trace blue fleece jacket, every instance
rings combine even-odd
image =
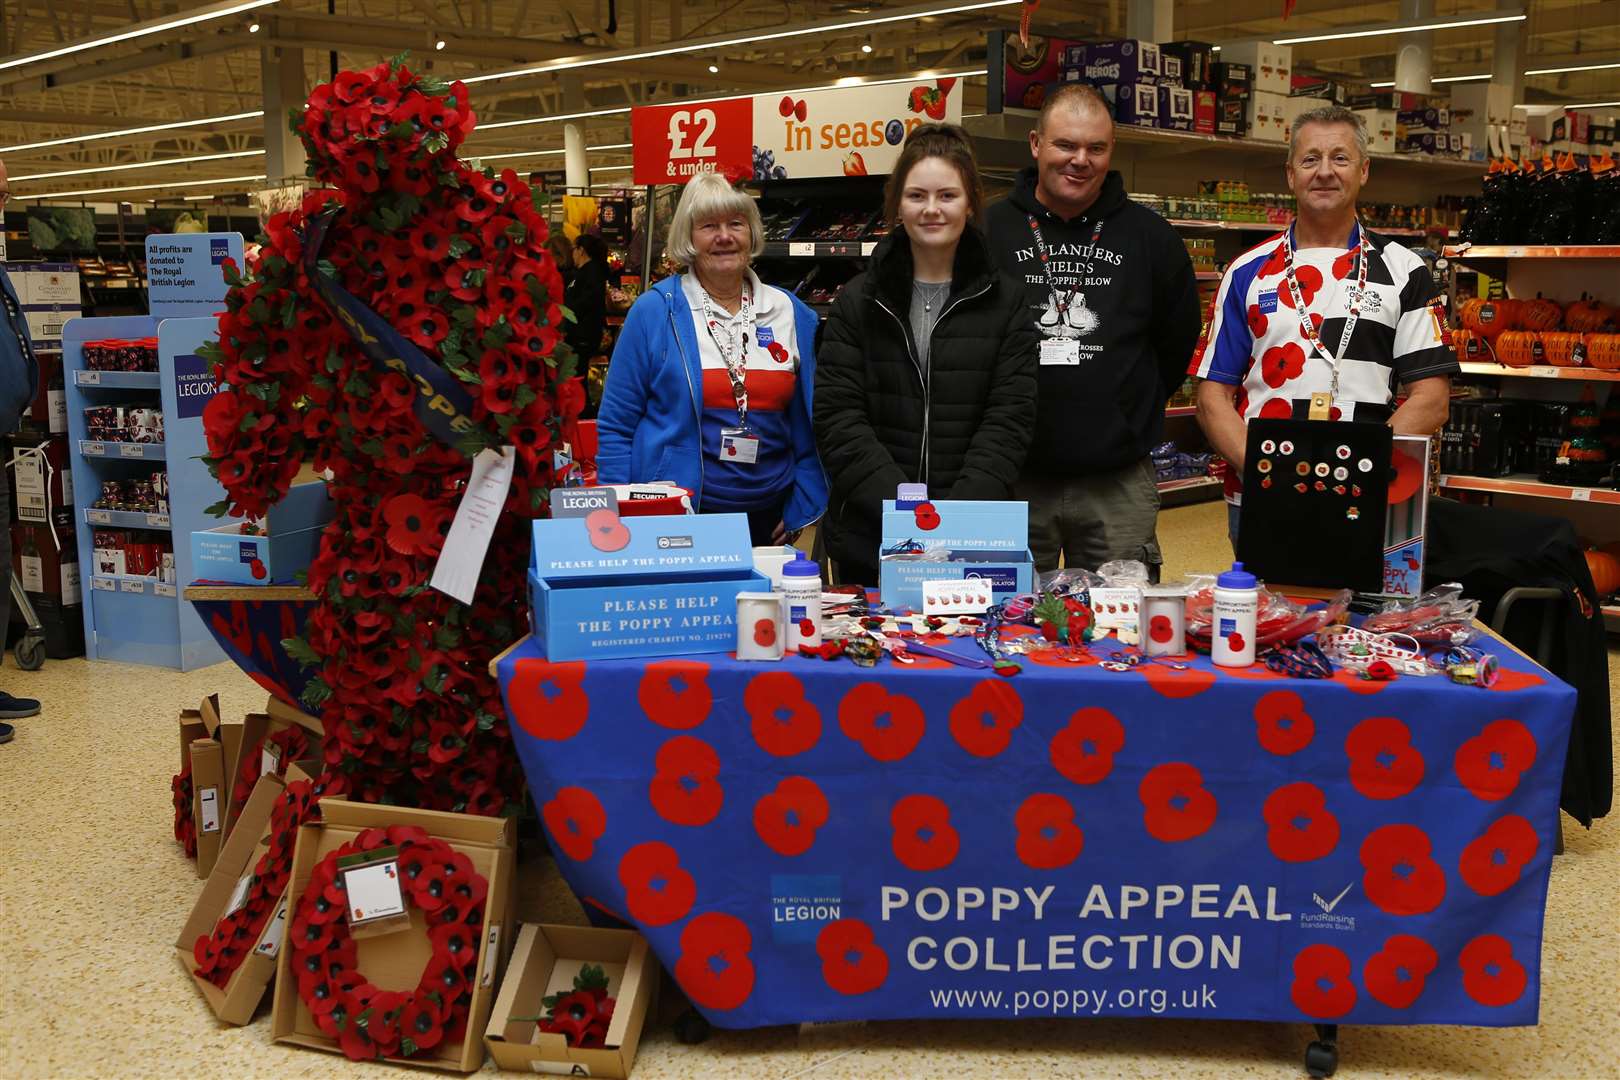
[[[608,485],[666,480],[693,491],[696,509],[703,509],[702,414],[702,375],[695,319],[674,275],[658,283],[640,297],[629,311],[612,356],[597,417],[599,481]],[[777,289],[793,304],[800,362],[795,392],[788,414],[797,461],[784,513],[785,527],[794,531],[817,521],[826,510],[828,484],[816,450],[811,420],[814,377],[814,336],[818,316],[798,298]]]

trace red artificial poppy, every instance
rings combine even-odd
[[[777,757],[785,757],[803,753],[816,745],[821,735],[821,719],[818,709],[805,698],[803,684],[796,676],[785,672],[768,672],[752,677],[744,693],[744,706],[750,720],[753,739],[763,751]]]
[[[595,549],[605,552],[616,552],[627,546],[631,539],[631,533],[614,510],[602,509],[593,511],[583,519],[589,541]]]
[[[1354,1008],[1358,995],[1351,979],[1351,963],[1344,951],[1332,945],[1316,944],[1305,947],[1294,958],[1292,968],[1294,976],[1290,993],[1294,1005],[1306,1016],[1328,1020],[1345,1016]]]
[[[1424,484],[1425,476],[1422,461],[1398,450],[1393,457],[1387,495],[1387,504],[1396,505],[1410,500]]]
[[[1363,884],[1365,893],[1375,905],[1388,914],[1397,915],[1425,914],[1436,909],[1444,899],[1446,888],[1444,870],[1431,856],[1432,844],[1427,834],[1417,825],[1393,824],[1380,827],[1368,835],[1361,845],[1359,856],[1364,869]]]
[[[1296,782],[1279,787],[1267,797],[1263,807],[1263,818],[1268,826],[1267,843],[1273,855],[1281,861],[1290,863],[1307,862],[1325,857],[1335,849],[1340,837],[1339,821],[1326,807],[1326,797],[1319,787],[1307,782]]]
[[[950,809],[944,801],[934,796],[915,794],[900,799],[891,810],[890,821],[892,831],[891,846],[897,861],[910,869],[921,872],[943,869],[954,861],[960,846],[960,837],[950,822]]]
[[[938,528],[941,522],[940,516],[933,503],[924,501],[916,505],[914,509],[914,516],[917,527],[924,531],[932,531]]]
[[[425,555],[438,539],[430,531],[435,519],[433,509],[421,496],[407,493],[394,496],[384,506],[384,518],[389,526],[386,536],[389,547],[403,555]]]
[[[709,744],[693,736],[678,736],[663,744],[655,758],[655,774],[649,783],[649,797],[657,814],[670,823],[691,826],[705,826],[719,814],[725,793],[717,779],[721,765],[718,755]]]
[[[589,698],[583,687],[586,671],[585,662],[552,662],[526,657],[517,660],[513,677],[506,689],[506,699],[512,715],[522,729],[533,737],[549,741],[560,741],[573,738],[581,731],[589,715]]]
[[[1518,1001],[1528,986],[1528,975],[1524,965],[1514,958],[1511,943],[1501,935],[1487,934],[1473,938],[1459,953],[1458,963],[1463,975],[1464,991],[1477,1003],[1490,1007],[1502,1007]]]
[[[618,878],[625,890],[625,902],[631,917],[642,925],[662,927],[686,917],[696,899],[696,884],[690,873],[681,868],[677,851],[666,843],[654,841],[635,845],[626,852],[618,864]]]
[[[1026,798],[1016,812],[1014,822],[1017,833],[1015,849],[1020,861],[1033,869],[1050,870],[1068,866],[1081,854],[1084,844],[1084,833],[1074,821],[1074,808],[1068,800],[1056,794],[1038,793]]]
[[[1306,357],[1304,350],[1296,342],[1288,342],[1282,345],[1267,349],[1260,359],[1260,363],[1263,380],[1269,387],[1280,388],[1286,383],[1302,374]]]
[[[791,360],[791,356],[788,350],[780,342],[772,341],[768,346],[768,351],[773,360],[780,364],[786,364]]]
[[[425,349],[433,349],[445,338],[449,330],[449,322],[441,311],[429,309],[419,312],[409,320],[403,323],[402,328],[413,342]]]
[[[1007,749],[1013,733],[1021,724],[1023,713],[1022,701],[1015,689],[1004,682],[981,681],[951,709],[949,726],[952,736],[964,750],[977,757],[994,757]]]
[[[338,73],[330,84],[330,93],[334,101],[341,105],[350,105],[363,100],[371,93],[373,81],[367,74],[349,71]]]
[[[406,232],[415,258],[431,264],[444,257],[448,250],[448,234],[442,226],[424,220]]]
[[[1422,995],[1428,975],[1434,972],[1438,964],[1438,955],[1435,949],[1421,938],[1405,934],[1397,934],[1389,937],[1378,952],[1369,957],[1363,971],[1363,981],[1369,995],[1390,1008],[1402,1009],[1410,1007]]]
[[[638,702],[649,719],[663,727],[678,730],[689,730],[702,724],[712,708],[713,695],[706,681],[709,670],[709,663],[693,660],[653,661],[647,665],[638,687]]]
[[[1519,881],[1524,868],[1537,854],[1539,842],[1535,829],[1524,816],[1509,814],[1492,823],[1485,832],[1465,846],[1461,855],[1459,869],[1464,881],[1477,893],[1484,896],[1495,896],[1504,892]]]
[[[840,701],[838,711],[840,729],[846,736],[855,741],[875,760],[886,762],[900,761],[911,754],[923,737],[926,725],[923,711],[914,700],[905,695],[889,693],[879,682],[869,681],[856,685]]]
[[[827,985],[837,993],[852,996],[876,990],[886,981],[889,965],[887,954],[875,941],[871,927],[860,919],[846,918],[828,923],[816,937],[816,951],[822,962],[822,974]]]
[[[556,797],[542,805],[541,817],[556,846],[571,859],[580,862],[589,860],[594,852],[594,843],[605,833],[606,819],[605,811],[599,799],[587,789],[579,786],[569,786],[559,789]]]
[[[759,799],[753,810],[753,826],[763,842],[778,854],[791,857],[803,854],[814,844],[817,830],[829,820],[830,807],[826,797],[814,781],[806,777],[795,776],[782,779],[773,790]]]
[[[1266,693],[1256,704],[1254,714],[1259,742],[1262,748],[1275,755],[1288,756],[1307,748],[1314,736],[1314,721],[1305,709],[1303,700],[1299,694],[1290,690],[1277,690]]]
[[[1533,735],[1521,722],[1511,719],[1502,719],[1487,724],[1478,736],[1469,739],[1460,746],[1454,758],[1454,768],[1459,781],[1476,797],[1485,801],[1498,801],[1513,793],[1523,772],[1533,765],[1537,756],[1537,744]]]
[[[1404,723],[1394,717],[1373,717],[1359,723],[1346,737],[1345,748],[1350,761],[1349,776],[1352,786],[1361,794],[1369,799],[1386,800],[1401,797],[1413,791],[1422,780],[1426,767],[1422,754],[1411,743],[1411,732]]]
[[[1180,842],[1200,836],[1214,824],[1218,811],[1217,801],[1211,793],[1202,786],[1202,775],[1196,767],[1186,762],[1171,762],[1154,767],[1143,778],[1138,787],[1138,794],[1144,808],[1144,824],[1149,834],[1163,842]]]
[[[583,410],[586,399],[582,380],[571,379],[557,385],[557,413],[565,420],[570,420],[578,416]]]
[[[1249,305],[1247,312],[1247,321],[1251,336],[1257,340],[1263,337],[1268,324],[1267,315],[1261,311],[1258,304]]]
[[[679,941],[680,952],[673,974],[689,999],[701,1008],[721,1011],[734,1009],[743,1004],[751,994],[755,979],[755,969],[749,956],[753,936],[744,922],[727,914],[711,912],[694,917],[682,931]]]
[[[1112,772],[1114,755],[1125,745],[1125,733],[1123,727],[1111,712],[1101,707],[1091,706],[1076,711],[1064,728],[1053,736],[1049,748],[1051,764],[1065,778],[1077,784],[1086,785],[1097,784]]]

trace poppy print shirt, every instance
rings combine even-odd
[[[1294,403],[1332,388],[1332,365],[1306,339],[1285,274],[1285,247],[1292,243],[1292,228],[1245,252],[1231,263],[1221,281],[1208,327],[1188,369],[1193,376],[1239,387],[1235,404],[1244,418],[1294,416]],[[1458,372],[1439,292],[1426,264],[1410,250],[1370,231],[1366,292],[1352,337],[1344,346],[1333,419],[1358,419],[1357,406],[1365,407],[1359,419],[1385,420],[1399,383]],[[1310,317],[1324,348],[1337,355],[1357,275],[1355,250],[1362,236],[1360,224],[1353,228],[1348,247],[1295,249],[1295,272]],[[1228,469],[1225,491],[1228,502],[1240,502],[1241,476]]]

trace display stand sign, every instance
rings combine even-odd
[[[940,121],[961,123],[962,93],[955,77],[835,88],[788,94],[775,93],[702,102],[639,107],[632,110],[633,176],[636,185],[682,184],[700,172],[718,172],[732,180],[881,175],[891,171],[907,132],[924,123]]]
[[[948,500],[916,503],[905,509],[894,499],[883,503],[880,567],[880,591],[883,604],[920,610],[934,610],[925,607],[925,583],[986,579],[997,602],[1033,589],[1033,560],[1028,548],[1028,508],[1025,502]]]
[[[224,279],[223,264],[228,257],[240,268],[243,264],[243,239],[240,233],[197,233],[193,234],[155,234],[147,237],[145,243],[150,314],[156,319],[211,316],[223,311],[229,289]]]

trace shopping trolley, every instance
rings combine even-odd
[[[17,576],[10,575],[10,585],[13,605],[25,623],[24,633],[14,646],[14,656],[19,669],[27,671],[37,670],[42,667],[46,654],[45,630]]]

